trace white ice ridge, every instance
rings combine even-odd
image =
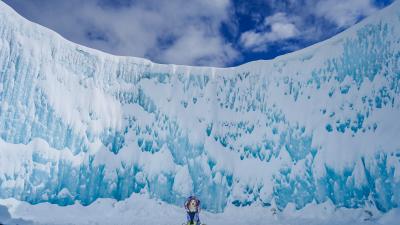
[[[400,201],[400,12],[400,0],[338,35],[308,48],[267,61],[257,61],[230,68],[195,67],[157,64],[145,59],[115,56],[69,42],[54,32],[24,19],[0,0],[0,198],[13,198],[32,203],[46,202],[67,205],[79,202],[86,206],[99,198],[126,199],[133,193],[145,194],[171,204],[181,205],[188,194],[198,195],[204,208],[212,212],[222,212],[226,207],[256,205],[276,207],[282,211],[289,203],[297,209],[330,201],[337,207],[357,208],[374,207],[383,212],[399,207]]]

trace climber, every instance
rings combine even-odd
[[[195,196],[191,196],[187,198],[184,205],[187,212],[187,225],[201,225],[200,218],[199,219],[200,206],[200,202]]]

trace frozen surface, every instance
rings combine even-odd
[[[14,219],[8,221],[7,225],[94,225],[108,225],[112,224],[125,225],[145,225],[149,224],[166,225],[180,225],[184,222],[185,216],[184,209],[163,202],[150,199],[146,195],[132,194],[129,198],[119,201],[108,199],[99,199],[89,206],[84,206],[77,204],[63,207],[47,203],[43,203],[33,206],[28,203],[10,199],[0,200],[0,206],[9,210],[8,215]],[[277,208],[266,208],[256,204],[242,208],[231,205],[227,207],[223,213],[217,213],[217,214],[201,211],[200,216],[201,221],[206,224],[243,225],[251,224],[252,225],[342,225],[346,224],[357,225],[397,225],[400,217],[400,210],[394,209],[385,214],[381,214],[373,209],[355,209],[337,208],[329,201],[318,205],[314,203],[308,204],[304,209],[296,210],[294,205],[289,204],[282,212],[275,209]]]
[[[47,204],[70,205],[78,201],[83,205],[88,205],[100,198],[107,198],[111,202],[127,199],[134,193],[145,195],[169,205],[181,206],[188,194],[195,194],[201,199],[203,207],[210,212],[221,212],[243,206],[283,210],[297,210],[329,203],[338,208],[375,208],[382,213],[400,206],[400,0],[335,37],[305,49],[267,61],[257,61],[233,68],[214,68],[156,64],[144,59],[113,56],[69,42],[54,32],[23,19],[0,0],[0,199],[14,198],[22,201],[22,206],[44,202],[41,206],[60,208]],[[82,206],[69,206],[70,211]],[[124,201],[117,204],[123,207]]]

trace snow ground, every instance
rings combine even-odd
[[[47,203],[42,203],[35,205],[13,199],[6,199],[0,200],[0,220],[3,224],[12,225],[108,225],[179,225],[183,223],[185,218],[185,214],[184,209],[157,200],[151,199],[146,195],[133,194],[131,197],[123,201],[118,201],[111,199],[100,199],[88,206],[83,206],[78,203],[64,207]],[[218,214],[202,211],[201,216],[202,222],[208,225],[267,225],[271,224],[276,225],[342,225],[346,224],[357,225],[397,225],[400,220],[400,209],[394,209],[383,215],[376,210],[335,208],[333,204],[327,202],[322,204],[311,204],[300,210],[295,210],[293,206],[289,205],[283,212],[274,213],[273,207],[267,208],[253,205],[246,207],[240,207],[228,206],[224,212]]]

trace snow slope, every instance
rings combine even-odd
[[[335,207],[358,208],[375,207],[384,213],[400,205],[400,27],[400,0],[337,36],[308,48],[267,61],[258,61],[231,68],[194,67],[156,64],[144,59],[114,56],[69,42],[54,32],[24,19],[0,0],[0,199],[13,198],[33,204],[42,202],[55,203],[62,206],[78,203],[88,205],[100,198],[123,200],[136,193],[179,206],[190,193],[199,196],[205,209],[211,212],[221,212],[228,208],[253,205],[283,209],[292,204],[295,209],[331,202]]]

